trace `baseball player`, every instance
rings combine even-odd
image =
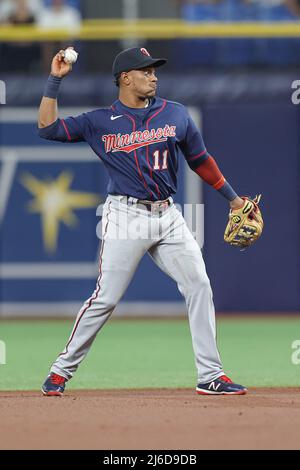
[[[231,394],[240,396],[248,391],[244,386],[233,383],[224,373],[216,342],[215,313],[210,283],[199,246],[191,234],[181,213],[173,203],[173,196],[176,192],[178,159],[184,158],[191,169],[229,201],[231,209],[243,207],[244,203],[225,179],[214,159],[206,150],[201,134],[183,105],[156,96],[157,80],[156,69],[166,63],[166,59],[152,57],[145,48],[130,48],[119,53],[114,60],[112,70],[116,85],[119,90],[119,98],[107,109],[100,109],[65,119],[58,118],[57,100],[60,83],[73,67],[64,61],[64,51],[60,51],[53,59],[51,69],[39,110],[39,136],[45,139],[69,143],[86,141],[102,161],[109,174],[108,195],[104,205],[102,223],[102,241],[99,260],[99,275],[94,293],[84,304],[79,312],[72,332],[65,348],[53,364],[41,390],[45,396],[62,396],[65,386],[87,354],[98,332],[109,318],[125,291],[142,257],[147,252],[156,264],[175,281],[186,302],[198,377],[196,390],[198,394],[211,395]],[[127,228],[139,226],[142,236],[138,237]]]

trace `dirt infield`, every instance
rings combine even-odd
[[[284,388],[280,389],[251,389],[246,396],[234,396],[202,397],[189,389],[121,390],[67,391],[64,397],[43,397],[39,392],[0,392],[1,437],[0,442],[0,449],[158,449],[300,449],[300,389]]]

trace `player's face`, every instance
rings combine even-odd
[[[157,80],[156,72],[154,67],[149,67],[138,70],[133,70],[127,73],[130,80],[130,90],[137,96],[141,99],[144,99],[154,97],[156,93],[157,84]]]

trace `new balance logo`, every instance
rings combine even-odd
[[[221,384],[220,383],[216,385],[215,382],[211,382],[211,383],[208,388],[209,390],[214,389],[212,390],[217,391],[219,388]]]
[[[120,115],[116,116],[111,116],[111,118],[109,119],[113,120],[117,119],[123,116],[124,115]]]

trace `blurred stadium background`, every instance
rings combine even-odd
[[[138,45],[146,47],[154,55],[168,58],[168,65],[159,71],[159,95],[187,105],[202,128],[206,145],[233,186],[241,194],[254,195],[261,192],[265,229],[262,239],[251,249],[241,252],[224,245],[223,238],[228,206],[210,187],[202,186],[185,164],[180,165],[179,190],[175,201],[181,204],[199,199],[205,203],[205,241],[203,250],[218,312],[300,312],[299,191],[299,106],[292,104],[293,82],[299,78],[300,50],[300,0],[119,0],[108,1],[100,0],[0,0],[0,78],[6,87],[6,98],[0,106],[0,216],[1,230],[0,253],[0,316],[74,316],[82,303],[93,291],[97,274],[98,241],[95,229],[99,219],[96,215],[97,202],[105,197],[107,176],[98,160],[84,144],[74,146],[48,143],[38,138],[36,130],[37,111],[54,51],[72,44],[80,55],[71,75],[63,83],[59,103],[61,116],[112,104],[118,95],[111,76],[112,59],[121,49]],[[146,256],[139,268],[117,312],[137,315],[154,314],[183,314],[185,309],[175,284],[158,270]],[[52,201],[60,194],[70,196],[75,191],[90,195],[89,203],[67,208],[74,216],[74,223],[68,226],[58,219],[56,234],[50,237],[43,231],[43,212],[35,208],[45,193]]]

